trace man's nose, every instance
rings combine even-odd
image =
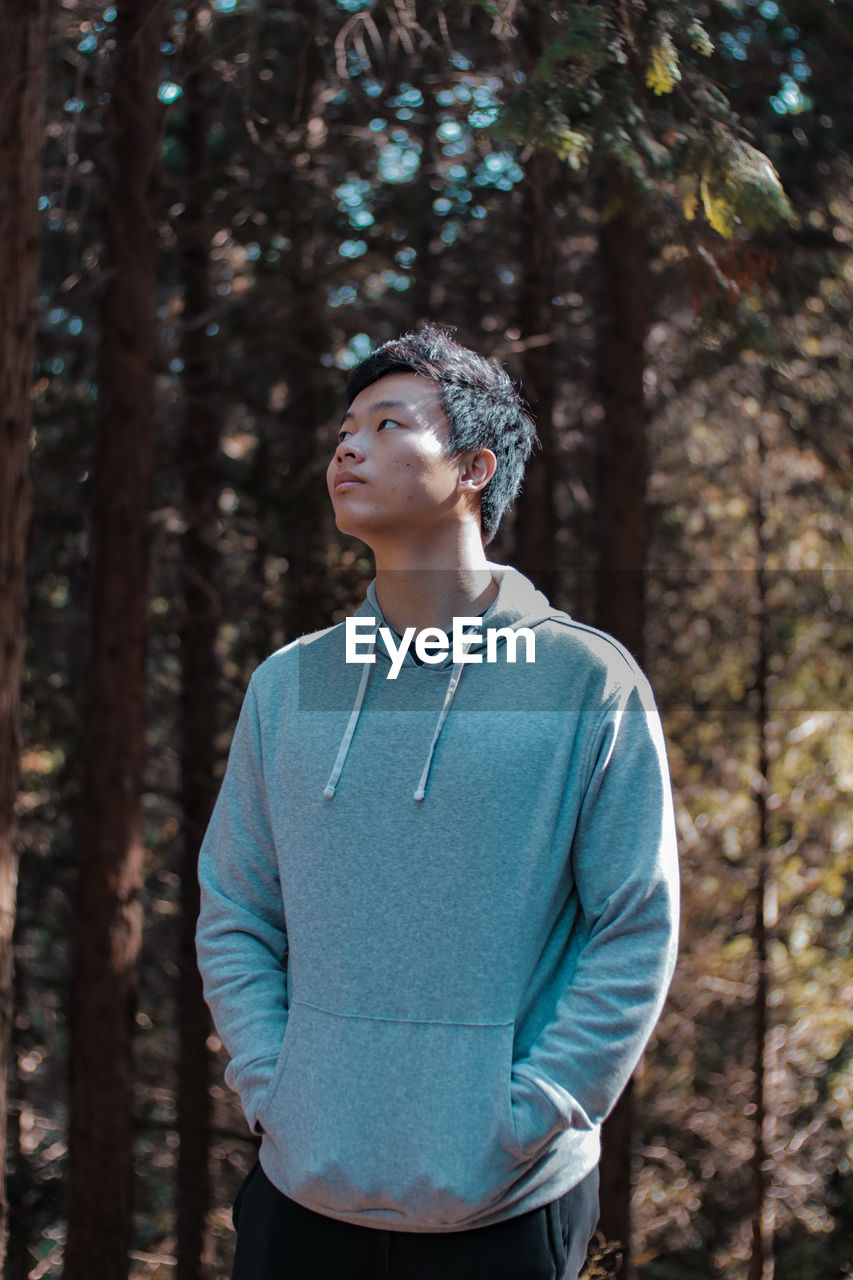
[[[363,450],[356,444],[352,438],[339,442],[335,455],[337,460],[341,461],[347,458],[354,458],[363,457]]]

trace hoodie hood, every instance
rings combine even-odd
[[[498,584],[498,594],[482,616],[483,636],[469,644],[469,652],[482,651],[486,646],[485,629],[532,627],[555,616],[566,616],[553,607],[543,593],[536,589],[529,579],[511,566],[488,564],[492,577]],[[356,617],[375,617],[377,629],[389,626],[379,605],[375,577],[368,586],[365,600],[355,612]],[[445,671],[454,664],[449,654],[442,662],[423,668],[434,673]],[[377,640],[376,649],[377,659],[390,663],[390,657],[384,644]],[[403,666],[420,666],[409,647],[403,662]],[[499,637],[499,643],[505,643],[505,637]]]
[[[538,591],[526,577],[511,566],[490,564],[491,575],[498,583],[498,594],[483,615],[479,633],[468,645],[469,654],[486,648],[486,632],[510,629],[533,628],[554,617],[567,617],[561,611],[555,610],[542,592]],[[375,618],[374,645],[376,663],[365,663],[352,709],[327,783],[322,792],[328,800],[333,800],[362,711],[371,674],[380,663],[390,666],[391,656],[380,634],[380,628],[389,627],[379,606],[375,577],[368,586],[365,601],[356,611],[356,616]],[[423,802],[435,751],[466,664],[460,662],[454,663],[450,652],[439,664],[418,664],[409,646],[403,659],[403,667],[417,667],[429,678],[450,672],[446,691],[419,779],[413,793],[414,802]],[[498,635],[498,644],[507,644],[506,636]]]

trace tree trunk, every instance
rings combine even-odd
[[[554,205],[557,161],[551,156],[536,150],[525,165],[521,226],[523,239],[520,319],[521,339],[520,380],[523,393],[535,417],[541,448],[530,457],[521,494],[517,502],[514,530],[515,563],[550,599],[556,594],[559,579],[556,549],[557,518],[554,497],[554,477],[556,454],[556,435],[552,421],[555,399],[556,352],[553,340],[553,301],[558,258]]]
[[[303,151],[310,157],[307,165],[295,168],[288,208],[291,221],[288,230],[292,245],[289,261],[292,315],[299,320],[284,347],[289,396],[282,426],[288,479],[288,503],[279,501],[280,478],[276,478],[273,502],[281,511],[281,522],[276,534],[281,550],[289,562],[288,589],[282,624],[287,639],[328,625],[332,610],[326,556],[330,509],[323,481],[328,449],[328,427],[337,405],[319,357],[327,337],[324,297],[327,244],[321,227],[317,225],[316,207],[329,199],[326,157],[307,129],[310,119],[323,113],[318,95],[327,82],[320,35],[324,19],[318,0],[295,0],[293,7],[300,20],[302,44],[300,61],[304,74],[292,106],[292,139],[298,153]]]
[[[602,284],[600,324],[598,338],[598,372],[604,419],[598,454],[599,545],[596,617],[598,625],[616,637],[642,662],[645,613],[644,573],[646,557],[646,409],[644,389],[645,343],[648,324],[648,250],[646,230],[632,213],[623,210],[601,226],[599,237],[599,260]]]
[[[553,419],[555,396],[556,354],[552,336],[558,260],[556,220],[554,209],[559,161],[538,149],[533,151],[525,164],[521,216],[521,292],[519,314],[521,337],[520,379],[522,391],[534,415],[541,449],[534,452],[528,463],[521,495],[517,501],[514,528],[514,562],[549,598],[555,595],[558,584],[556,553],[557,518],[554,497],[554,475],[556,443]],[[518,26],[525,66],[530,70],[542,53],[544,17],[538,0],[519,11]]]
[[[300,267],[293,282],[294,313],[299,316],[299,350],[291,352],[295,362],[286,366],[290,395],[283,426],[290,482],[288,504],[281,504],[280,545],[290,564],[283,624],[287,640],[328,625],[332,608],[326,563],[326,533],[329,521],[328,501],[322,482],[327,447],[321,433],[328,426],[333,410],[328,381],[316,354],[323,350],[324,322],[315,271],[312,267],[305,275]],[[301,263],[322,263],[323,249],[320,235],[301,241]]]
[[[412,285],[406,296],[412,310],[414,321],[435,320],[440,316],[446,290],[440,263],[441,254],[440,227],[432,206],[432,198],[425,200],[413,232],[413,241],[416,251]],[[421,155],[419,180],[423,185],[425,196],[433,194],[432,183],[438,179],[440,147],[436,134],[440,118],[434,94],[427,94],[413,127],[421,146]]]
[[[207,145],[207,122],[205,92],[205,40],[198,21],[200,4],[193,0],[187,15],[184,148],[187,195],[180,230],[184,287],[183,338],[185,413],[180,452],[185,498],[186,529],[183,546],[182,723],[182,805],[184,825],[181,885],[182,921],[179,966],[178,1018],[179,1040],[177,1119],[180,1142],[177,1181],[177,1273],[180,1280],[200,1280],[204,1273],[205,1231],[210,1194],[209,1139],[211,1116],[208,1039],[210,1025],[195,953],[195,933],[199,909],[198,854],[215,798],[215,758],[217,665],[215,647],[219,614],[215,470],[219,439],[219,417],[216,404],[213,356],[205,325],[212,303],[209,275],[209,232],[202,186]]]
[[[644,573],[646,550],[646,409],[644,392],[645,342],[648,325],[648,251],[645,227],[625,208],[600,227],[599,258],[602,288],[598,342],[598,371],[604,421],[598,456],[598,501],[600,522],[596,618],[598,626],[618,638],[642,664],[644,627]],[[603,1128],[600,1229],[609,1241],[618,1242],[622,1257],[617,1274],[619,1280],[630,1280],[634,1273],[631,1257],[631,1167],[633,1123],[632,1088],[630,1082]]]
[[[110,100],[109,169],[106,182],[105,211],[108,272],[101,324],[98,448],[92,534],[88,704],[83,740],[83,773],[78,834],[79,873],[71,1023],[68,1208],[68,1233],[64,1273],[66,1280],[90,1280],[94,1264],[101,1280],[123,1280],[127,1273],[132,1224],[133,1065],[132,1054],[143,909],[143,848],[142,809],[149,505],[154,425],[157,238],[152,189],[159,148],[157,89],[160,0],[117,0],[115,71]]]
[[[767,584],[765,526],[768,505],[764,494],[765,472],[765,445],[759,429],[759,474],[755,507],[755,521],[758,558],[757,575],[758,647],[756,669],[757,708],[756,712],[759,752],[755,797],[758,821],[758,862],[755,893],[755,912],[753,934],[757,971],[753,1015],[754,1022],[753,1151],[751,1162],[751,1251],[747,1280],[774,1280],[773,1242],[774,1228],[772,1203],[767,1196],[767,1131],[770,1121],[767,1105],[767,1074],[770,972],[768,950],[768,900],[770,884],[768,812],[769,771],[768,722],[769,629],[767,611]]]
[[[20,726],[20,687],[24,655],[27,541],[31,507],[29,460],[31,419],[31,390],[37,308],[40,229],[38,207],[43,129],[47,28],[47,0],[0,0],[0,85],[0,287],[0,1271],[4,1263],[8,1233],[5,1161],[7,1147],[8,1073],[13,1022],[13,936],[16,912],[17,856],[15,805],[17,792]]]

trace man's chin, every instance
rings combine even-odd
[[[352,512],[340,507],[335,511],[335,522],[339,532],[365,540],[375,528],[369,521],[361,520]]]
[[[336,526],[339,532],[344,535],[359,540],[363,543],[371,550],[373,549],[373,536],[370,530],[366,528],[358,522],[346,519],[343,515],[336,516]]]

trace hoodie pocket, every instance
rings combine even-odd
[[[258,1116],[289,1194],[314,1210],[336,1213],[366,1212],[426,1225],[457,1225],[499,1196],[520,1172],[521,1157],[514,1136],[511,1099],[513,1023],[461,1023],[401,1020],[334,1013],[296,1000],[291,1005],[279,1062]]]

